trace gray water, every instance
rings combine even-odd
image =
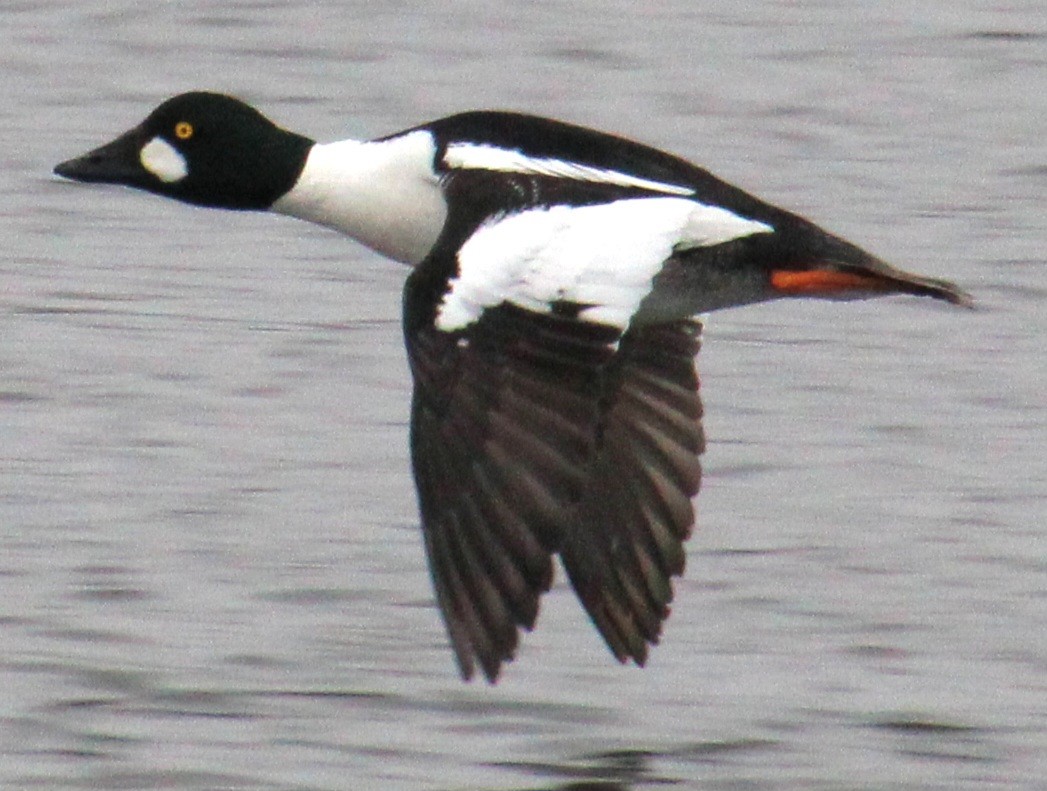
[[[0,283],[0,787],[16,789],[659,789],[1047,789],[1047,210],[1047,13],[1041,0],[992,3],[583,2],[438,4],[299,2],[62,3],[27,0],[0,5]],[[846,304],[782,302],[714,314],[699,361],[710,441],[697,529],[664,640],[644,671],[615,665],[561,581],[546,599],[538,626],[497,688],[458,681],[428,583],[407,456],[408,375],[399,337],[399,293],[405,271],[336,235],[288,219],[195,210],[125,190],[59,183],[49,168],[138,122],[160,99],[189,88],[224,89],[249,99],[286,126],[325,140],[382,134],[468,107],[516,108],[612,130],[676,151],[772,201],[797,210],[900,265],[956,281],[977,296],[976,313],[909,298]]]

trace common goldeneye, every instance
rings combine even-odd
[[[514,656],[521,627],[530,631],[553,577],[553,555],[559,555],[578,596],[616,659],[643,664],[669,613],[673,577],[684,572],[684,543],[692,529],[705,442],[695,358],[700,340],[699,312],[785,297],[859,298],[897,293],[927,296],[970,307],[971,298],[952,284],[903,272],[797,215],[768,204],[677,157],[619,137],[545,118],[508,112],[478,111],[453,115],[374,140],[325,143],[282,129],[238,98],[194,91],[166,100],[139,125],[98,149],[56,166],[55,173],[69,179],[127,185],[196,205],[244,210],[270,210],[338,229],[387,257],[412,265],[403,293],[403,329],[414,381],[410,447],[432,580],[462,676],[470,679],[478,665],[491,683]]]

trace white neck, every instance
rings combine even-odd
[[[295,185],[271,207],[275,211],[339,230],[380,253],[396,260],[413,265],[421,261],[435,244],[446,218],[447,207],[433,169],[435,142],[427,131],[416,131],[382,141],[366,142],[350,140],[314,145],[309,154],[303,171]]]

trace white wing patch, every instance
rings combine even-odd
[[[562,205],[525,211],[488,221],[467,240],[458,253],[459,275],[452,280],[436,315],[436,326],[443,331],[457,331],[478,320],[484,309],[507,302],[529,310],[548,313],[555,302],[566,301],[589,306],[580,311],[581,320],[627,328],[641,302],[651,289],[653,279],[674,250],[713,245],[754,234],[773,232],[773,227],[734,214],[724,209],[679,197],[626,199],[606,204],[577,207]]]
[[[695,191],[689,187],[646,179],[622,172],[551,158],[538,158],[529,156],[520,151],[473,143],[451,143],[447,148],[443,158],[444,164],[450,168],[481,169],[574,179],[582,181],[645,189],[673,195],[692,195]]]

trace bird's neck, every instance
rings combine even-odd
[[[436,147],[431,134],[422,129],[377,142],[348,140],[313,145],[298,180],[290,190],[273,203],[272,210],[341,231],[380,253],[393,259],[413,265],[421,261],[433,246],[443,226],[447,209],[433,166]]]

